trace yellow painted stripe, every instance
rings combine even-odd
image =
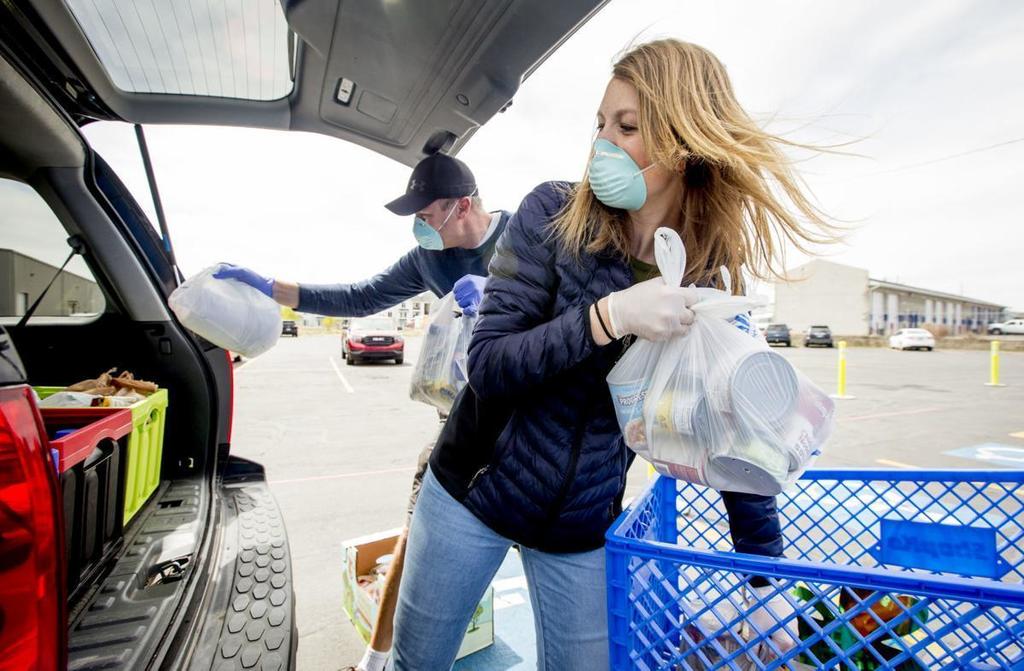
[[[1017,432],[1009,434],[1012,437],[1017,438],[1024,439],[1024,431],[1020,431],[1022,432]]]

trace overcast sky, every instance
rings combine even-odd
[[[634,42],[668,35],[707,46],[726,64],[742,105],[772,129],[795,139],[816,142],[857,141],[850,149],[863,157],[824,156],[801,163],[803,174],[823,210],[852,226],[845,243],[822,251],[829,259],[869,269],[871,276],[1024,308],[1024,229],[1020,212],[1024,167],[1024,53],[1024,4],[1010,1],[977,3],[941,1],[915,3],[814,1],[685,3],[674,0],[614,0],[524,83],[511,108],[482,127],[460,156],[475,172],[487,207],[513,210],[532,186],[549,179],[577,179],[582,175],[594,126],[594,116],[616,53]],[[309,282],[357,281],[384,268],[412,246],[411,219],[392,216],[382,205],[403,192],[410,169],[341,140],[300,133],[197,127],[146,127],[179,263],[187,276],[220,259],[246,265],[271,276]],[[147,193],[131,127],[97,123],[85,133],[137,195]],[[787,266],[798,265],[804,257],[790,255]]]

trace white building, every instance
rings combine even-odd
[[[381,313],[394,320],[402,328],[419,328],[422,324],[423,318],[430,313],[430,305],[437,300],[431,292],[424,292],[388,310]]]
[[[828,325],[836,335],[873,335],[888,334],[905,327],[925,327],[940,335],[959,335],[969,333],[984,333],[988,324],[1002,320],[1005,306],[951,294],[870,278],[867,270],[823,260],[814,260],[787,272],[788,282],[775,282],[774,322],[786,324],[799,332],[811,325]]]

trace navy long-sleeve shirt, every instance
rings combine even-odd
[[[328,316],[359,317],[371,315],[394,306],[427,290],[440,297],[449,293],[458,279],[468,274],[485,276],[498,239],[502,234],[510,216],[508,212],[500,211],[495,214],[498,219],[482,244],[474,249],[453,248],[436,251],[416,247],[408,252],[389,268],[366,280],[350,284],[300,284],[298,311]]]

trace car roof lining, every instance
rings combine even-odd
[[[4,59],[0,57],[0,148],[0,174],[24,181],[37,169],[47,167],[81,167],[85,161],[85,151],[81,137],[69,124],[68,120],[51,107],[14,67]]]
[[[289,97],[271,101],[125,92],[114,86],[70,10],[61,2],[31,0],[34,7],[100,99],[123,120],[140,123],[227,125],[306,131],[342,138],[411,166],[430,151],[457,152],[481,125],[507,106],[525,78],[571,34],[605,4],[605,0],[422,0],[412,3],[392,3],[375,0],[328,1],[320,0],[284,0],[284,11],[291,30],[297,35],[296,83]],[[337,102],[334,95],[343,76],[355,82],[354,96],[347,106]]]

